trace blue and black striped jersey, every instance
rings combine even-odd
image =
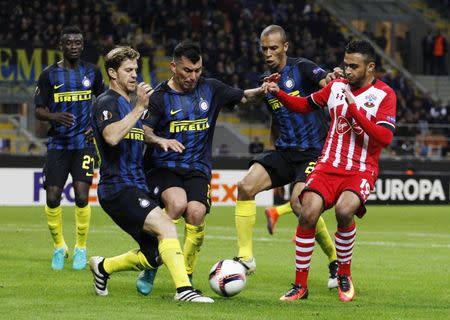
[[[108,145],[101,134],[107,125],[122,120],[134,108],[126,98],[111,89],[100,95],[94,104],[92,119],[92,124],[97,150],[100,160],[100,180],[98,186],[98,193],[99,199],[112,199],[118,193],[126,188],[132,187],[136,187],[148,192],[144,171],[142,166],[144,143],[144,133],[141,120],[140,119],[125,137],[115,146]]]
[[[287,150],[291,149],[296,150],[317,149],[321,150],[327,133],[326,116],[323,110],[319,110],[305,115],[298,113],[291,112],[286,108],[271,94],[267,94],[265,98],[268,107],[272,113],[275,122],[279,130],[279,134],[275,142],[276,149]],[[326,77],[326,72],[310,60],[302,58],[288,58],[286,65],[280,73],[281,77],[278,83],[279,88],[292,95],[299,96],[307,96],[320,89],[319,84],[320,80]],[[262,75],[261,80],[266,76],[271,74],[267,72]]]
[[[103,82],[101,72],[95,65],[82,61],[79,64],[75,69],[68,69],[60,67],[56,63],[46,68],[41,74],[38,81],[35,93],[35,103],[36,107],[47,107],[52,112],[68,112],[74,114],[74,125],[70,127],[51,121],[51,127],[48,134],[48,149],[64,150],[62,149],[71,150],[82,149],[88,147],[92,147],[92,143],[86,140],[85,133],[89,126],[91,112],[93,99],[93,95],[98,96],[103,92]]]
[[[186,93],[176,92],[169,87],[166,81],[160,84],[150,98],[149,116],[143,123],[152,128],[157,136],[168,139],[176,139],[184,145],[185,149],[183,153],[179,153],[171,151],[166,152],[159,148],[149,149],[144,158],[146,168],[174,168],[200,171],[209,179],[211,175],[212,141],[218,114],[222,107],[227,107],[231,108],[242,100],[244,94],[243,90],[234,88],[225,84],[218,80],[210,78],[201,78],[194,90]]]

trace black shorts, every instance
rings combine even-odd
[[[309,149],[304,151],[284,150],[270,150],[262,153],[257,156],[250,162],[250,166],[255,162],[260,164],[267,170],[272,182],[272,188],[283,186],[289,183],[305,182],[307,176],[313,169],[317,159],[321,155],[321,150],[315,149]]]
[[[158,256],[158,242],[157,238],[143,231],[143,226],[146,218],[150,211],[159,206],[158,200],[152,198],[143,190],[136,188],[127,188],[120,192],[117,196],[112,199],[107,200],[99,199],[99,202],[104,211],[108,214],[117,225],[131,236],[139,245],[141,250],[151,265],[157,267],[152,260]]]
[[[162,168],[156,168],[147,172],[146,176],[148,185],[151,193],[155,196],[159,197],[163,191],[171,187],[179,187],[185,190],[188,202],[193,201],[197,201],[203,203],[206,207],[206,212],[209,213],[211,205],[210,192],[210,181],[201,172],[193,170],[174,169]],[[162,200],[160,205],[163,205]]]
[[[73,150],[48,150],[46,160],[43,169],[44,189],[48,186],[55,186],[63,188],[70,172],[73,181],[83,181],[92,184],[94,169],[94,156],[95,152],[93,148],[85,148],[87,149]]]

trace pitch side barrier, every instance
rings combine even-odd
[[[382,172],[376,182],[374,190],[368,198],[368,204],[424,204],[448,205],[450,202],[450,174],[446,173],[408,174],[400,172]]]
[[[446,205],[450,204],[450,160],[431,161],[427,160],[387,160],[380,163],[381,171],[374,190],[368,200],[368,204],[427,204]],[[42,183],[42,166],[44,162],[44,157],[32,156],[9,156],[0,154],[0,205],[41,205],[45,203],[45,193]],[[214,205],[222,205],[229,206],[235,204],[237,192],[237,183],[246,173],[251,157],[215,157],[213,161],[213,174],[211,182],[211,198]],[[268,191],[258,195],[257,204],[263,206],[273,205],[275,192]],[[71,179],[69,180],[64,188],[63,204],[71,204],[74,200]],[[96,170],[93,184],[90,191],[89,199],[92,204],[97,204],[96,191],[98,180],[98,173]]]

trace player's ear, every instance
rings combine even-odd
[[[172,73],[175,73],[176,69],[176,65],[175,61],[172,60],[170,63],[170,69]]]
[[[289,47],[289,42],[287,41],[285,42],[283,48],[284,46],[284,52],[287,52]]]
[[[108,68],[107,71],[108,75],[111,79],[112,80],[116,80],[117,76],[117,74],[116,70],[112,68]]]
[[[370,72],[374,72],[375,70],[375,63],[373,62],[369,62],[367,66],[367,71]]]

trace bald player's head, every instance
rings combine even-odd
[[[270,25],[263,30],[260,37],[260,48],[264,58],[266,64],[272,72],[278,72],[282,70],[286,64],[287,60],[287,52],[289,45],[287,41],[286,33],[283,28],[277,25]]]
[[[284,41],[282,42],[287,42],[287,39],[286,34],[284,30],[281,26],[277,25],[268,25],[261,33],[261,38],[265,36],[271,35],[277,33],[280,35],[280,40]]]

